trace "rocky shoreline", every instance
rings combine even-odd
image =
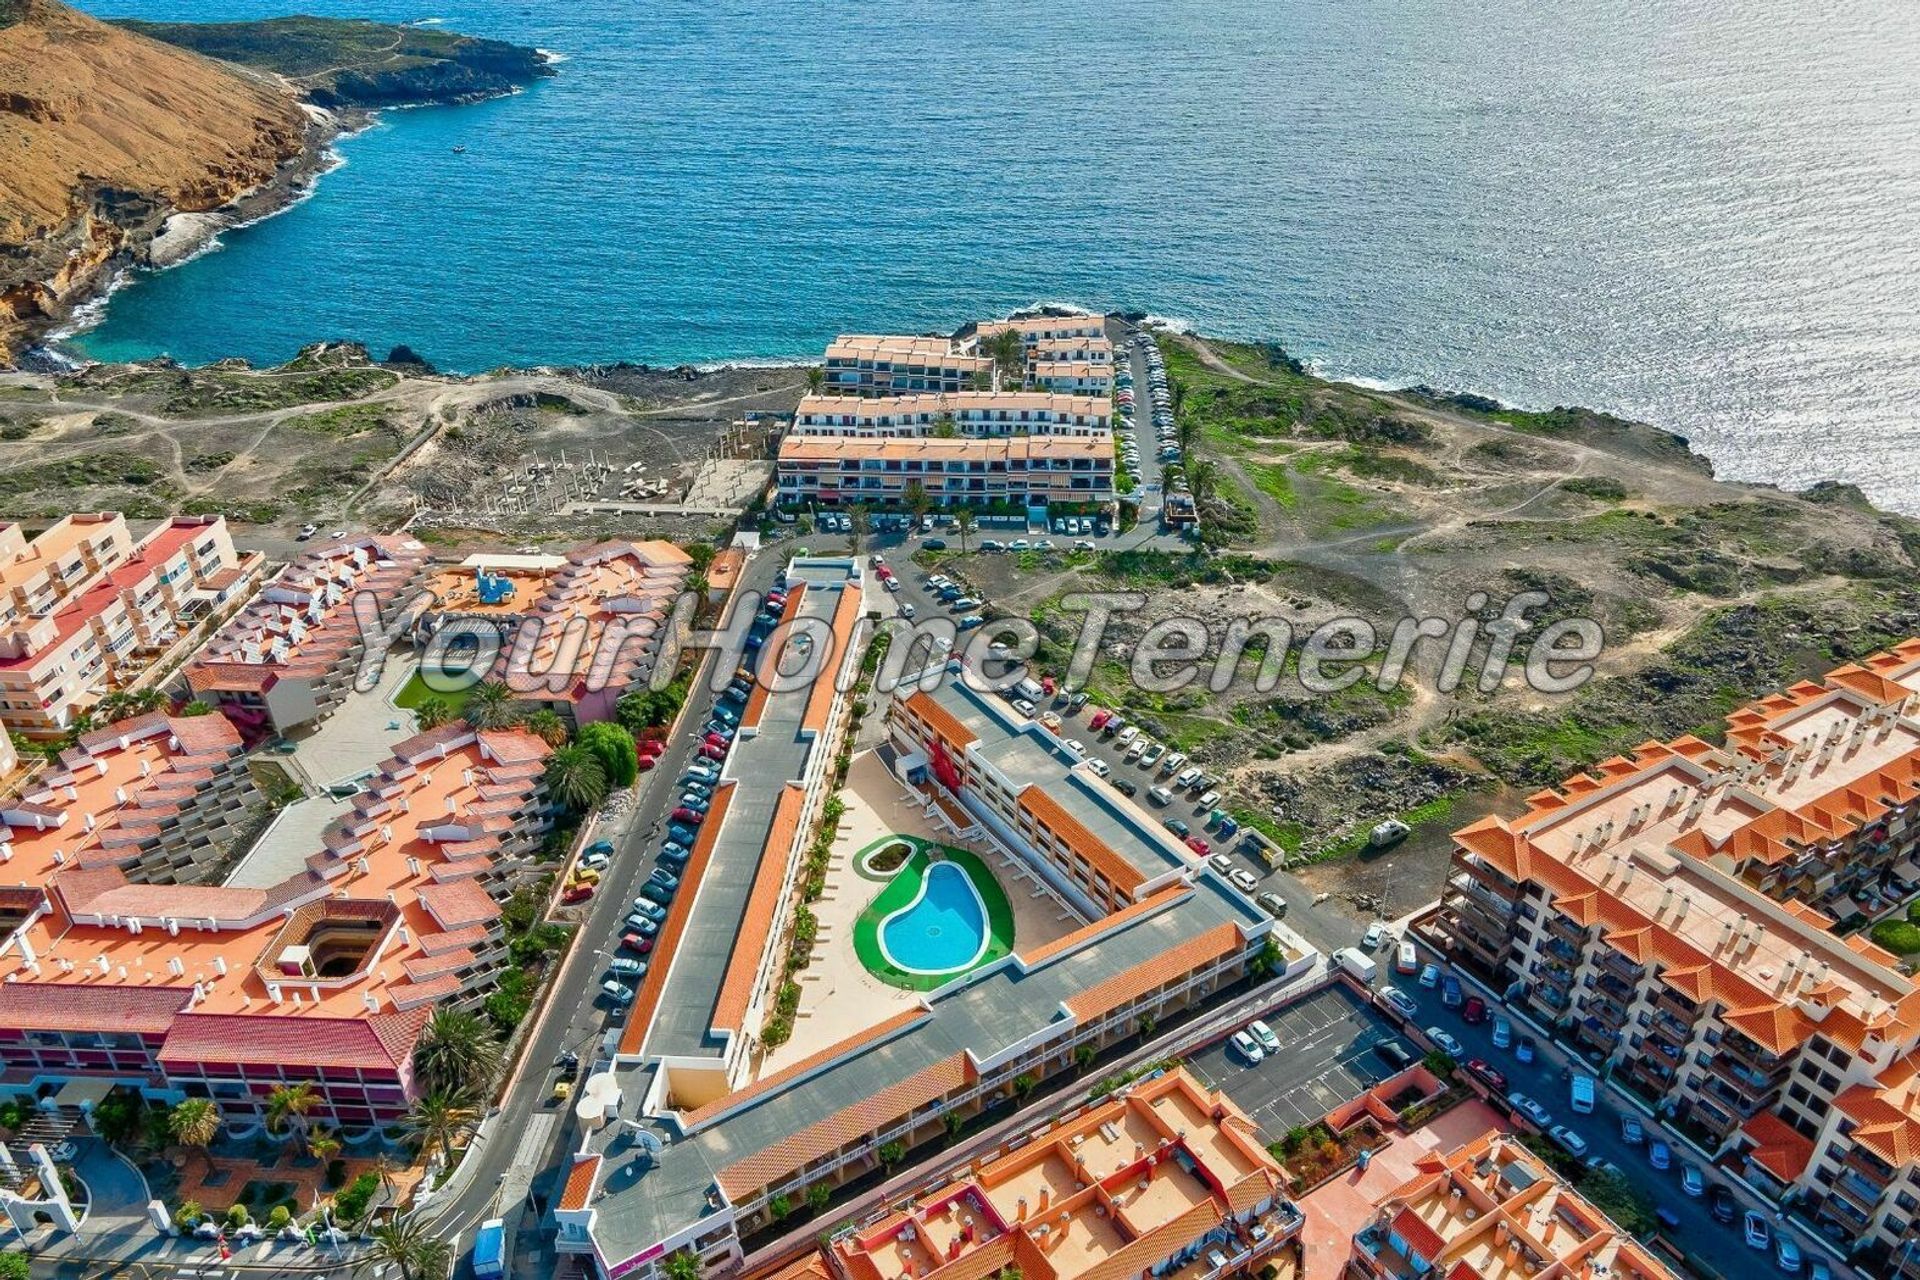
[[[0,368],[60,370],[72,363],[49,344],[84,327],[87,308],[100,305],[135,271],[166,269],[204,252],[221,233],[279,214],[310,194],[318,178],[339,164],[336,142],[366,128],[384,107],[470,103],[514,93],[533,79],[554,74],[549,54],[503,42],[356,21],[302,18],[235,24],[128,24],[123,32],[48,2],[38,0],[28,16],[48,26],[103,32],[94,43],[124,61],[141,56],[172,71],[179,59],[198,54],[192,72],[246,85],[256,97],[285,104],[257,121],[248,164],[210,151],[193,181],[153,188],[83,173],[70,193],[64,221],[46,223],[22,242],[0,245]],[[72,117],[50,88],[46,98],[23,94],[0,101],[0,110],[23,115],[55,137]],[[390,66],[367,56],[361,46],[390,34],[395,46],[418,40],[425,46]],[[316,35],[332,34],[341,47],[337,63],[316,74],[300,63],[313,55]],[[119,70],[103,58],[85,73],[110,75]],[[171,47],[187,50],[156,58],[140,51]]]

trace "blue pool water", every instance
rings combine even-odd
[[[1349,0],[1071,0],[1040,6],[1005,0],[566,0],[79,0],[101,15],[222,20],[290,12],[421,20],[563,52],[560,75],[517,96],[472,107],[393,112],[339,149],[348,162],[294,211],[226,237],[224,249],[125,289],[78,346],[97,357],[284,360],[312,340],[357,337],[379,353],[402,341],[450,371],[545,363],[817,357],[835,331],[926,330],[1044,300],[1143,309],[1220,335],[1276,339],[1331,374],[1484,392],[1521,405],[1586,404],[1639,416],[1689,436],[1727,476],[1791,484],[1848,478],[1897,508],[1920,511],[1920,233],[1920,7],[1907,0],[1792,5],[1748,0]]]
[[[933,864],[925,874],[921,894],[913,902],[883,920],[879,930],[880,945],[893,964],[910,972],[933,974],[957,971],[973,965],[985,950],[988,937],[988,923],[983,904],[967,873],[955,864],[943,862]]]

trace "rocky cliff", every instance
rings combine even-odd
[[[212,210],[270,182],[303,152],[308,119],[296,101],[273,82],[102,23],[50,0],[9,0],[0,16],[0,364],[20,338],[60,317],[71,302],[93,288],[116,259],[137,258],[170,211]]]

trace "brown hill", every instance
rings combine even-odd
[[[212,210],[274,179],[284,162],[303,154],[309,122],[293,97],[272,80],[94,20],[52,0],[0,0],[0,365],[23,335],[58,317],[117,260],[138,259],[168,212]]]

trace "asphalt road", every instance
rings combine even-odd
[[[1713,1221],[1704,1198],[1689,1198],[1679,1186],[1682,1162],[1698,1164],[1707,1182],[1727,1185],[1746,1209],[1766,1211],[1776,1237],[1784,1228],[1769,1206],[1748,1194],[1667,1135],[1673,1154],[1672,1168],[1664,1172],[1651,1168],[1645,1146],[1629,1144],[1621,1135],[1621,1119],[1629,1114],[1640,1120],[1653,1138],[1662,1135],[1645,1113],[1628,1105],[1609,1088],[1598,1089],[1595,1112],[1583,1116],[1572,1112],[1566,1070],[1573,1064],[1557,1047],[1536,1034],[1538,1054],[1534,1063],[1522,1065],[1510,1051],[1492,1047],[1493,1016],[1479,1026],[1468,1025],[1455,1010],[1443,1007],[1439,990],[1419,987],[1415,976],[1393,973],[1391,948],[1383,948],[1376,958],[1381,969],[1377,985],[1394,985],[1413,997],[1420,1007],[1410,1022],[1419,1028],[1438,1026],[1460,1040],[1469,1059],[1481,1058],[1507,1076],[1509,1092],[1518,1091],[1538,1101],[1552,1113],[1552,1123],[1572,1127],[1591,1147],[1590,1155],[1609,1161],[1679,1220],[1678,1228],[1663,1230],[1667,1237],[1729,1278],[1756,1270],[1779,1274],[1772,1257],[1746,1247],[1738,1220],[1730,1226]],[[1805,1256],[1813,1257],[1812,1232],[1793,1230]],[[1529,1028],[1515,1019],[1514,1037],[1529,1033]],[[1421,948],[1421,964],[1440,958]],[[1492,1016],[1502,1014],[1498,1001],[1489,1001]]]
[[[616,844],[612,859],[580,924],[565,967],[539,1005],[542,1020],[534,1031],[519,1074],[506,1089],[498,1116],[489,1123],[489,1138],[470,1158],[482,1163],[454,1200],[430,1207],[436,1231],[469,1245],[474,1225],[492,1216],[504,1216],[515,1231],[514,1260],[525,1274],[551,1275],[550,1233],[539,1225],[557,1190],[568,1155],[579,1143],[571,1108],[551,1101],[553,1086],[565,1073],[555,1065],[565,1051],[579,1055],[582,1073],[589,1071],[610,1032],[617,1036],[625,1017],[598,989],[617,950],[623,922],[651,870],[681,778],[703,735],[701,729],[716,699],[704,677],[692,688],[682,730],[653,771],[643,774],[634,805],[619,820],[618,834],[599,833]],[[750,559],[738,588],[763,594],[785,564],[792,547],[783,543]],[[457,1275],[469,1275],[463,1255]],[[522,1196],[518,1188],[530,1181],[530,1190]],[[515,1203],[500,1203],[510,1193]]]

